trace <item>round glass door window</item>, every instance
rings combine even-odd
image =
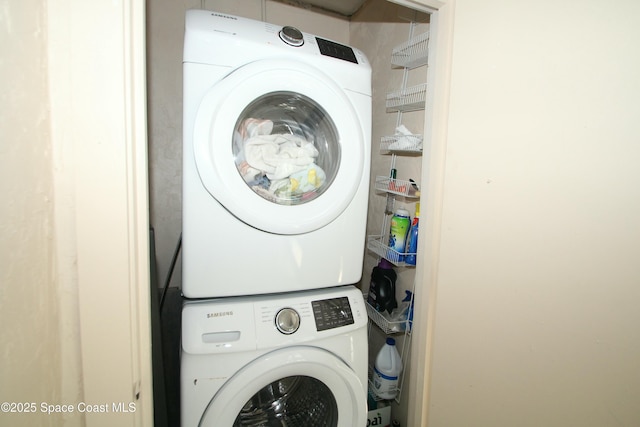
[[[243,427],[248,426],[259,427],[336,427],[338,420],[338,410],[335,398],[327,386],[317,379],[306,376],[290,376],[271,383],[261,389],[247,401],[234,422],[233,427]]]
[[[330,186],[338,171],[341,153],[337,129],[332,119],[320,105],[304,95],[291,92],[273,92],[261,96],[248,105],[239,116],[234,129],[233,151],[236,167],[245,183],[256,193],[265,199],[281,205],[294,205],[306,203],[318,197]]]

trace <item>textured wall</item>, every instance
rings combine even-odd
[[[434,337],[429,426],[548,426],[640,426],[640,331],[640,286],[640,167],[640,124],[640,53],[638,49],[640,5],[636,0],[596,1],[538,1],[533,9],[529,1],[456,0],[441,246]]]
[[[53,170],[48,96],[46,8],[41,1],[31,0],[20,2],[1,0],[0,5],[0,39],[2,43],[2,60],[0,64],[0,74],[3,88],[0,92],[0,127],[2,134],[0,151],[0,254],[0,402],[57,402],[61,394],[61,369],[59,319],[59,311],[55,278],[54,219],[52,174]],[[0,425],[23,426],[60,425],[61,417],[42,414],[13,414],[2,411],[0,415]]]

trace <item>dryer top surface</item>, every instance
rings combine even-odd
[[[293,59],[313,65],[323,70],[332,77],[345,73],[362,73],[362,79],[366,81],[371,72],[371,67],[364,53],[358,49],[307,33],[298,30],[292,27],[285,27],[247,18],[203,10],[188,10],[186,14],[183,62],[192,62],[236,68],[250,62],[270,58]],[[371,89],[363,91],[367,93]],[[353,90],[361,91],[357,88]]]

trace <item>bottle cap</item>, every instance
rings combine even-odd
[[[383,258],[382,257],[378,265],[378,267],[379,267],[383,269],[392,269],[393,265],[387,259]]]
[[[404,216],[408,217],[409,215],[409,211],[405,209],[402,208],[398,208],[396,211],[396,215],[400,216]]]
[[[395,339],[391,337],[388,337],[386,340],[386,344],[393,346],[395,345]]]

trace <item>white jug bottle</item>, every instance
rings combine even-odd
[[[403,367],[401,358],[397,350],[395,343],[395,339],[388,337],[384,346],[379,351],[374,365],[373,382],[373,391],[379,398],[387,400],[394,399],[398,392],[398,379]]]

